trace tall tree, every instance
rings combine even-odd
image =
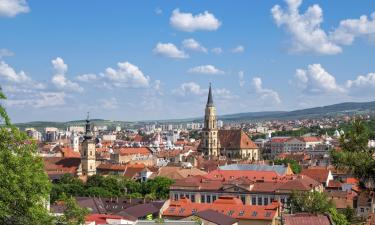
[[[375,170],[374,149],[368,147],[369,132],[364,122],[360,119],[356,119],[352,121],[352,122],[348,130],[345,134],[340,137],[340,145],[341,149],[340,151],[332,150],[331,153],[331,158],[332,162],[337,168],[344,169],[350,172],[358,178],[368,186],[374,188],[373,183],[375,176]]]
[[[65,210],[64,211],[64,215],[58,218],[57,222],[58,224],[75,225],[80,225],[85,223],[85,217],[89,214],[89,210],[87,208],[83,208],[79,206],[75,198],[73,197],[68,197],[64,196],[62,200],[64,203]]]
[[[52,218],[49,216],[47,208],[45,207],[49,200],[50,184],[48,177],[44,171],[43,162],[41,158],[37,156],[37,145],[32,141],[22,132],[12,125],[4,107],[0,105],[0,117],[4,124],[0,129],[0,224],[51,224]],[[4,101],[5,95],[0,91],[0,99]]]

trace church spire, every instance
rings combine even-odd
[[[91,125],[89,117],[89,112],[87,113],[86,124],[86,131],[84,137],[86,139],[90,139],[92,138]]]
[[[209,85],[209,90],[207,104],[208,107],[213,106],[214,106],[213,101],[212,93],[211,86],[211,82]]]

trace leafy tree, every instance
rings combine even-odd
[[[146,181],[147,182],[141,183],[143,184],[142,193],[145,194],[151,193],[158,199],[164,199],[168,198],[169,194],[169,188],[172,183],[173,185],[173,181],[171,179],[164,177],[156,177],[155,179],[151,179]]]
[[[348,208],[345,208],[342,212],[345,216],[348,221],[352,221],[354,217],[355,213],[354,209],[349,206],[346,207]]]
[[[296,160],[292,159],[285,158],[283,159],[276,159],[272,161],[270,162],[272,162],[276,165],[285,165],[289,164],[293,173],[297,174],[301,172],[302,168],[298,163]]]
[[[340,141],[340,146],[342,150],[338,151],[332,150],[331,153],[331,158],[332,162],[337,168],[344,169],[350,172],[370,187],[371,187],[375,174],[375,161],[373,157],[374,149],[368,147],[367,143],[368,143],[369,136],[368,129],[363,121],[359,119],[354,119],[350,126],[345,134],[341,136]]]
[[[336,225],[347,225],[349,224],[344,214],[338,213],[332,202],[333,201],[328,200],[325,194],[320,192],[312,191],[314,192],[293,192],[290,199],[291,208],[293,213],[298,212],[305,212],[314,214],[318,214],[329,213]]]
[[[333,205],[331,201],[329,201],[324,193],[323,193],[315,191],[311,192],[293,192],[290,199],[290,203],[292,208],[292,212],[302,212],[315,213],[313,214],[319,213],[323,213],[328,212],[329,209],[333,207]]]
[[[52,224],[52,217],[49,215],[45,205],[49,199],[49,195],[51,186],[47,176],[44,170],[43,161],[37,154],[37,147],[35,143],[28,138],[26,134],[20,131],[12,125],[5,109],[0,104],[0,120],[4,122],[4,126],[0,127],[0,217],[0,224]],[[0,99],[5,99],[5,95],[0,91]]]
[[[86,208],[81,208],[76,201],[77,200],[73,197],[68,197],[64,196],[62,200],[63,200],[65,209],[64,211],[64,215],[59,218],[58,219],[57,223],[59,224],[76,225],[80,225],[85,223],[85,217],[89,214],[89,210]]]

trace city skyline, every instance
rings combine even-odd
[[[0,36],[0,78],[1,86],[8,99],[4,104],[14,122],[23,122],[40,120],[65,121],[83,118],[88,110],[96,118],[129,121],[202,117],[210,81],[213,86],[213,93],[218,115],[245,112],[280,110],[286,111],[349,101],[374,101],[375,69],[370,59],[375,57],[375,8],[371,1],[364,1],[358,5],[354,0],[345,2],[339,1],[297,0],[257,2],[239,1],[234,4],[223,2],[212,4],[211,0],[198,4],[176,1],[164,1],[94,2],[57,1],[43,2],[18,0],[0,8],[0,29],[7,32]]]

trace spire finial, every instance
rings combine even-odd
[[[209,84],[209,91],[208,95],[207,106],[213,106],[213,100],[211,86],[211,81]]]

